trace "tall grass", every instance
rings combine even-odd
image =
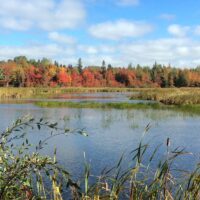
[[[82,194],[82,199],[110,199],[115,200],[119,199],[136,200],[158,200],[156,199],[173,200],[187,199],[198,200],[200,197],[200,165],[198,164],[193,172],[190,172],[180,168],[176,169],[174,163],[180,156],[184,156],[190,154],[181,148],[172,149],[170,146],[170,140],[168,137],[164,145],[158,145],[154,150],[149,157],[145,156],[150,148],[150,143],[145,143],[144,136],[138,146],[130,154],[131,163],[125,168],[123,166],[123,162],[125,162],[123,155],[122,156],[114,167],[108,170],[104,169],[101,174],[97,176],[95,184],[88,185],[88,175],[86,180],[87,188],[87,193]],[[161,160],[157,160],[157,154],[161,148],[166,148],[166,155],[161,158]],[[173,175],[175,171],[179,171],[180,175],[175,177]],[[158,163],[156,167],[152,168],[152,163],[154,162]],[[150,125],[148,125],[143,136],[148,132]],[[87,169],[84,174],[89,174]]]
[[[50,199],[59,200],[63,199],[61,192],[63,187],[72,188],[79,188],[72,180],[69,174],[63,167],[59,166],[56,160],[56,150],[54,154],[54,158],[49,157],[40,155],[40,151],[45,145],[48,140],[52,138],[61,134],[66,136],[73,133],[84,135],[82,130],[59,129],[56,123],[51,123],[44,121],[41,119],[37,121],[32,118],[25,117],[24,119],[18,119],[12,126],[8,128],[0,134],[0,199],[3,200],[18,199],[22,200],[37,199]],[[42,128],[49,129],[50,133],[49,137],[48,137],[42,141],[38,141],[34,151],[33,145],[27,140],[28,129],[36,129],[40,130]],[[45,184],[47,180],[51,186]]]
[[[132,88],[92,88],[78,87],[74,87],[56,88],[49,88],[51,87],[45,88],[11,88],[7,87],[9,88],[0,88],[0,99],[6,99],[11,98],[15,99],[26,98],[45,97],[49,97],[54,96],[58,94],[71,93],[76,93],[85,92],[90,93],[97,92],[131,92],[135,90]]]
[[[133,99],[152,100],[160,102],[167,105],[189,105],[200,104],[200,89],[198,88],[173,88],[169,89],[156,89],[142,90],[137,93],[133,94],[131,98],[132,99]]]
[[[160,102],[164,104],[171,105],[185,105],[200,104],[200,89],[198,88],[92,88],[76,87],[56,88],[52,88],[48,87],[50,88],[0,88],[0,99],[15,99],[38,98],[49,98],[54,97],[60,94],[73,93],[83,93],[106,92],[133,92],[131,99],[152,100]]]
[[[152,151],[151,144],[145,141],[145,136],[150,128],[150,124],[146,127],[141,141],[135,149],[130,152],[129,157],[129,163],[125,160],[123,154],[114,167],[103,169],[100,175],[91,175],[91,167],[86,161],[84,165],[85,169],[83,177],[79,183],[74,182],[67,170],[60,166],[56,159],[56,150],[53,158],[40,155],[40,149],[44,147],[47,141],[53,137],[62,134],[68,135],[75,132],[85,136],[85,133],[81,130],[70,131],[69,129],[60,129],[56,123],[45,122],[43,119],[37,120],[24,118],[23,120],[19,119],[9,128],[0,134],[0,199],[4,200],[15,199],[46,199],[61,200],[65,199],[84,200],[101,200],[99,199],[112,200],[124,199],[131,200],[155,200],[159,199],[168,200],[189,200],[200,200],[200,164],[197,164],[193,171],[187,171],[184,169],[176,168],[175,162],[181,156],[185,156],[190,154],[181,148],[177,148],[173,149],[170,144],[170,140],[168,137],[165,144],[159,145]],[[51,133],[49,137],[44,140],[39,142],[34,153],[30,153],[29,149],[31,145],[27,139],[24,132],[28,127],[40,130],[42,127],[49,128]],[[161,148],[167,149],[165,155],[158,159],[157,155]],[[23,142],[17,144],[14,142],[16,139]],[[173,176],[177,170],[179,175]],[[65,193],[66,189],[72,193]]]

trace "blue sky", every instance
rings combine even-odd
[[[20,55],[24,55],[30,58],[39,59],[43,57],[58,61],[64,64],[76,64],[79,57],[81,57],[85,65],[101,65],[103,59],[107,64],[110,63],[114,66],[127,66],[129,63],[147,65],[151,65],[156,61],[163,64],[169,64],[180,67],[192,67],[200,65],[200,1],[196,0],[33,0],[0,0],[1,9],[0,12],[0,59],[5,60]]]

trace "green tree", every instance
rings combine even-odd
[[[0,80],[4,80],[5,77],[2,69],[0,69]]]
[[[104,80],[106,76],[106,64],[104,60],[102,62],[101,71],[103,78]]]
[[[106,67],[106,64],[104,59],[102,62],[102,67]]]
[[[82,59],[80,57],[78,60],[78,70],[80,74],[81,74],[83,70]]]
[[[132,69],[133,68],[132,63],[129,63],[128,65],[128,69]]]
[[[111,70],[112,69],[112,65],[110,64],[108,64],[108,70]]]
[[[180,72],[176,81],[176,86],[179,87],[185,87],[189,85],[189,80],[186,72],[180,71]]]
[[[14,62],[16,62],[17,64],[21,64],[29,62],[28,61],[26,57],[27,56],[18,56],[14,58]]]
[[[51,60],[47,58],[43,58],[41,61],[41,65],[44,67],[48,66],[52,64],[52,61]]]

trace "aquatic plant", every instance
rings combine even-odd
[[[12,126],[8,128],[0,134],[0,199],[4,200],[15,199],[54,199],[58,200],[62,199],[61,191],[64,186],[68,188],[79,188],[72,180],[68,172],[57,163],[56,156],[56,149],[53,158],[46,156],[42,156],[39,151],[46,145],[47,141],[58,135],[66,135],[73,134],[77,133],[82,135],[86,135],[82,130],[78,130],[60,129],[56,123],[50,123],[41,119],[37,121],[35,119],[27,117],[22,118],[24,119],[18,119]],[[37,129],[39,130],[43,128],[49,129],[50,133],[48,137],[43,140],[38,141],[38,143],[34,148],[27,138],[28,130],[33,129]],[[47,185],[46,186],[44,182],[48,180],[52,184],[49,184],[53,186],[49,189]]]
[[[167,138],[166,142],[155,147],[152,152],[151,145],[145,141],[145,136],[151,127],[149,123],[146,127],[141,140],[136,148],[129,153],[129,161],[122,155],[118,162],[112,167],[102,169],[101,175],[92,175],[92,164],[89,164],[85,158],[83,179],[80,179],[79,183],[75,182],[66,169],[60,166],[56,159],[56,150],[53,158],[41,155],[40,150],[45,147],[46,143],[52,138],[63,134],[67,136],[75,133],[87,136],[85,130],[80,130],[60,129],[57,123],[51,123],[47,122],[42,119],[36,120],[32,118],[25,118],[19,119],[9,128],[0,134],[0,199],[4,200],[15,199],[46,199],[63,200],[61,199],[87,200],[91,199],[98,200],[102,199],[109,200],[127,199],[132,200],[150,200],[155,199],[174,200],[187,199],[199,200],[200,196],[200,164],[197,164],[193,171],[187,171],[184,169],[176,168],[175,162],[181,156],[185,156],[191,154],[183,148],[172,148],[170,144],[171,140]],[[50,130],[50,135],[42,141],[39,141],[34,150],[27,138],[28,128],[41,130],[44,128]],[[161,148],[166,149],[165,153],[159,160],[157,155]],[[150,154],[147,151],[151,152],[150,156],[145,156]],[[174,172],[178,172],[175,177]]]

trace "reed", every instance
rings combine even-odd
[[[160,102],[164,104],[171,105],[185,105],[200,104],[200,89],[198,88],[94,88],[74,87],[56,88],[52,88],[48,87],[50,88],[0,88],[0,98],[1,100],[10,99],[16,99],[39,98],[49,98],[57,96],[55,95],[70,93],[84,93],[107,92],[132,92],[132,95],[130,99],[152,100]]]
[[[167,105],[193,105],[200,104],[200,89],[198,88],[172,88],[170,89],[156,89],[142,90],[137,93],[133,94],[131,98],[132,99],[151,100],[155,101],[160,102]]]
[[[49,88],[51,87],[44,88],[40,87],[42,88],[36,87],[38,88],[13,88],[7,87],[9,88],[2,88],[4,87],[0,88],[0,99],[17,99],[26,98],[49,97],[54,96],[59,94],[72,93],[85,93],[104,92],[131,92],[135,90],[132,88],[105,88],[93,88],[79,87],[75,87],[55,88]]]
[[[107,200],[116,200],[120,199],[135,200],[155,200],[159,199],[168,200],[189,200],[200,200],[200,164],[194,165],[194,170],[190,171],[176,167],[176,160],[180,157],[184,157],[187,163],[187,157],[192,155],[182,148],[171,148],[169,137],[163,144],[159,145],[152,151],[151,144],[145,141],[145,137],[151,125],[146,126],[144,133],[137,147],[128,154],[129,158],[129,164],[124,159],[124,155],[122,155],[118,162],[112,168],[104,168],[100,174],[94,176],[91,172],[92,166],[85,161],[85,168],[83,176],[84,178],[80,179],[79,183],[74,182],[73,179],[64,167],[60,166],[56,159],[56,150],[53,158],[40,155],[40,149],[44,148],[47,141],[61,134],[68,135],[75,132],[82,135],[87,135],[82,130],[78,130],[60,129],[57,123],[50,123],[40,119],[37,121],[32,118],[28,119],[19,119],[9,128],[0,134],[1,141],[0,150],[0,199],[4,200],[15,199],[26,199],[61,200],[65,199],[82,200],[98,200],[102,199]],[[43,141],[39,141],[35,151],[31,154],[29,150],[31,146],[24,132],[28,128],[37,128],[39,132],[42,127],[50,129],[50,136]],[[159,159],[156,157],[161,148],[165,148],[165,154]],[[13,142],[15,140],[23,141],[17,144]],[[180,172],[175,177],[174,172]]]

